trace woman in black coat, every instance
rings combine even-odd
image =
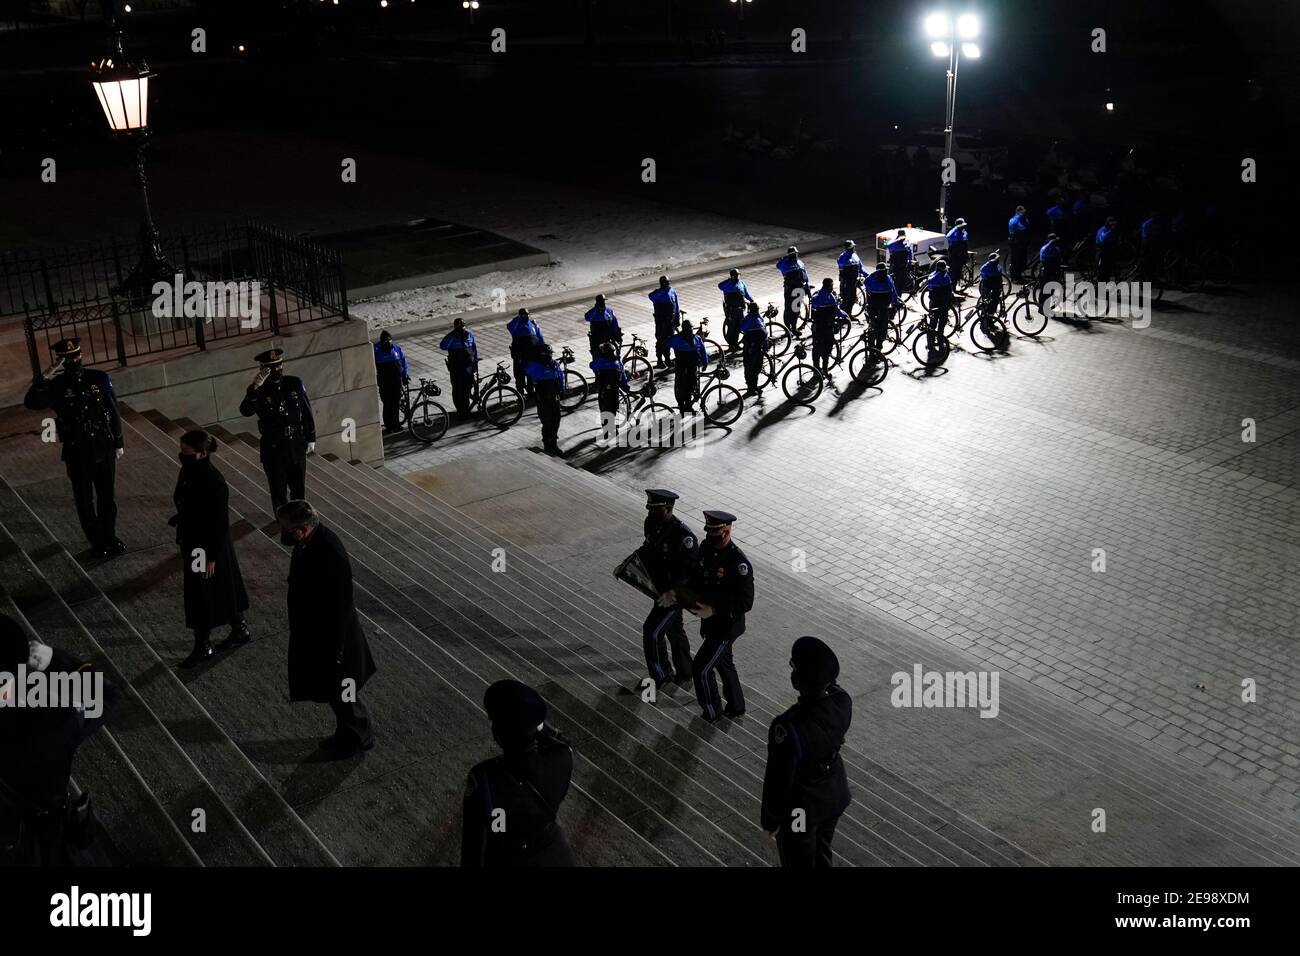
[[[212,657],[215,652],[209,638],[211,629],[225,625],[231,626],[230,635],[216,649],[246,644],[252,637],[243,615],[248,607],[248,599],[230,534],[227,483],[210,458],[218,445],[215,439],[202,430],[192,430],[181,437],[179,454],[181,470],[173,496],[177,512],[170,522],[175,528],[182,564],[185,624],[194,631],[194,650],[179,666],[188,668]]]

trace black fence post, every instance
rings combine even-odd
[[[38,358],[35,339],[35,330],[30,315],[24,318],[24,328],[27,340],[28,349],[31,366],[34,378],[40,375],[42,369]]]
[[[278,308],[276,300],[275,282],[270,270],[268,270],[266,280],[267,278],[271,330],[273,335],[279,335],[280,331],[279,326]]]
[[[347,288],[345,279],[343,261],[341,253],[335,253],[334,257],[335,259],[338,284],[343,319],[346,321],[350,319],[348,304]]]
[[[121,368],[128,365],[125,350],[124,337],[122,327],[120,313],[117,300],[115,297],[111,299],[111,304],[113,323],[115,331],[115,338],[117,353],[118,363]]]

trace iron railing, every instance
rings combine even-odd
[[[278,334],[283,327],[321,319],[349,317],[341,257],[336,251],[264,224],[250,222],[164,235],[161,248],[181,278],[151,289],[131,291],[129,277],[139,254],[139,245],[114,238],[89,241],[54,250],[32,250],[0,254],[0,316],[22,316],[33,373],[47,363],[51,344],[74,335],[81,340],[84,363],[127,365],[132,358],[177,349],[204,349],[210,341],[244,335]]]

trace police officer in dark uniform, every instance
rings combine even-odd
[[[79,338],[67,338],[55,344],[52,349],[58,361],[35,379],[24,399],[25,408],[34,410],[51,409],[55,412],[57,433],[62,446],[62,457],[72,484],[74,500],[80,523],[97,556],[108,557],[125,552],[125,545],[116,537],[115,464],[124,452],[122,429],[111,380],[107,372],[82,367]]]
[[[735,719],[745,713],[745,701],[732,653],[734,642],[745,632],[745,614],[752,609],[754,594],[752,569],[744,554],[731,540],[731,528],[736,516],[720,511],[704,511],[706,538],[699,548],[699,563],[689,585],[693,602],[689,610],[701,619],[702,643],[695,656],[692,666],[697,696],[706,721],[713,722],[723,715]],[[722,699],[719,695],[715,670],[722,681]]]
[[[539,326],[530,316],[526,308],[520,308],[516,316],[507,323],[507,330],[511,337],[510,352],[512,358],[515,378],[520,390],[528,400],[535,400],[535,388],[527,373],[527,365],[535,359],[538,348],[546,342]]]
[[[401,431],[401,400],[403,387],[409,384],[409,371],[406,359],[401,347],[394,342],[390,333],[384,329],[374,347],[377,383],[382,403],[383,433]]]
[[[778,261],[776,266],[783,276],[784,309],[782,319],[792,334],[797,332],[796,326],[799,320],[799,304],[804,296],[810,294],[810,279],[805,265],[799,257],[797,246],[788,247],[787,254]]]
[[[613,342],[604,342],[598,348],[596,358],[589,364],[593,372],[598,406],[602,416],[602,421],[611,421],[616,424],[622,397],[629,392],[629,382],[624,366],[619,360]]]
[[[676,333],[681,321],[681,309],[678,295],[666,276],[660,276],[659,287],[647,295],[652,304],[655,331],[656,353],[656,368],[664,368],[671,365],[672,354],[666,342]]]
[[[839,281],[839,295],[843,309],[847,312],[851,312],[857,301],[859,279],[865,278],[866,273],[853,240],[845,240],[844,250],[837,258]]]
[[[739,270],[731,268],[728,278],[717,286],[723,294],[724,323],[723,334],[730,353],[739,349],[740,327],[745,313],[746,303],[755,303],[745,282],[741,279]]]
[[[748,311],[740,326],[743,354],[743,365],[747,396],[761,396],[758,385],[758,378],[768,345],[767,329],[757,303],[752,301],[748,305]]]
[[[539,345],[535,357],[526,367],[526,374],[534,384],[537,406],[537,412],[541,427],[544,451],[548,454],[563,458],[565,454],[558,445],[558,429],[562,413],[560,399],[564,386],[564,369],[559,361],[554,359],[552,347],[548,344]]]
[[[479,360],[475,338],[472,332],[465,327],[463,319],[459,318],[454,319],[453,328],[441,341],[439,347],[447,353],[446,362],[452,386],[452,400],[460,420],[467,420],[470,414],[472,394]]]
[[[315,424],[307,394],[300,378],[283,374],[283,350],[273,348],[260,353],[255,358],[261,368],[240,404],[240,413],[244,416],[256,415],[258,419],[260,458],[267,479],[274,511],[290,500],[302,500],[305,496],[306,456],[314,451],[316,438]]]
[[[643,622],[643,642],[649,675],[659,686],[672,681],[684,686],[692,680],[692,662],[689,643],[683,624],[681,607],[676,591],[695,574],[698,555],[698,540],[687,525],[673,514],[674,503],[680,496],[667,489],[646,489],[647,500],[644,527],[645,540],[640,549],[642,563],[661,594]],[[669,658],[669,644],[673,653]]]
[[[800,695],[797,703],[773,720],[769,728],[768,753],[761,808],[761,826],[776,839],[782,867],[828,867],[832,865],[831,846],[838,820],[851,801],[847,777],[839,752],[851,722],[852,702],[850,695],[835,683],[840,667],[834,652],[816,637],[802,636],[794,643],[791,656],[791,682]]]
[[[690,321],[684,320],[677,334],[670,338],[668,344],[675,356],[674,394],[680,411],[684,414],[693,413],[694,403],[699,384],[699,373],[708,367],[708,356],[702,338],[696,334]]]
[[[811,300],[812,359],[814,367],[824,375],[828,375],[830,358],[835,344],[835,335],[839,322],[847,320],[848,316],[840,307],[839,301],[835,294],[833,280],[828,277],[823,280],[822,286]]]
[[[106,864],[95,849],[86,793],[75,803],[69,800],[68,789],[77,747],[103,725],[119,701],[119,692],[105,680],[101,701],[82,700],[82,706],[13,707],[13,698],[21,689],[11,680],[0,687],[0,713],[0,837],[8,833],[16,837],[13,854],[21,865],[50,866],[77,866]],[[19,666],[43,672],[50,677],[61,674],[76,675],[92,667],[49,645],[31,643],[17,621],[0,614],[0,672],[16,675]]]
[[[596,296],[593,308],[585,313],[584,318],[588,325],[588,336],[593,360],[597,356],[600,345],[609,342],[621,345],[622,333],[617,319],[612,309],[608,308],[603,293]]]
[[[574,759],[569,742],[546,722],[546,705],[535,690],[515,680],[501,680],[486,688],[483,704],[491,723],[493,735],[503,754],[477,764],[469,773],[463,803],[461,866],[469,868],[494,867],[555,867],[576,865],[573,853],[557,820],[558,810],[570,786]]]

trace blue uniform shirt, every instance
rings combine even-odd
[[[833,290],[822,288],[811,297],[810,305],[814,319],[829,317],[846,316],[840,307],[838,299]],[[833,310],[831,316],[825,316],[824,312]],[[824,315],[818,315],[819,311]]]
[[[374,350],[376,367],[389,362],[396,362],[400,364],[402,378],[405,379],[409,377],[407,361],[400,347],[396,343],[392,343],[391,348],[386,350],[378,343],[374,343]]]
[[[738,330],[741,335],[765,343],[767,339],[766,327],[762,315],[750,313],[743,318]]]
[[[1052,259],[1061,259],[1061,251],[1058,241],[1053,240],[1046,243],[1039,249],[1039,260],[1044,263]]]
[[[1117,237],[1116,234],[1116,229],[1104,225],[1098,229],[1094,240],[1099,247],[1113,243]]]
[[[679,332],[670,338],[667,344],[679,358],[694,351],[699,369],[707,368],[708,358],[703,341],[699,335],[693,334],[690,339]]]
[[[837,265],[841,273],[848,271],[856,273],[858,275],[865,275],[866,273],[861,260],[856,250],[846,250],[839,255],[837,259]]]
[[[946,235],[947,241],[950,246],[955,242],[964,243],[968,242],[968,232],[967,227],[963,226],[958,227],[954,226]]]
[[[1028,221],[1024,214],[1016,214],[1008,221],[1008,236],[1015,237],[1022,233],[1026,233],[1028,229]]]
[[[891,276],[884,270],[877,270],[869,274],[865,283],[865,288],[868,293],[889,293],[894,304],[897,304],[897,288]]]
[[[935,270],[927,277],[926,282],[927,287],[933,290],[952,287],[952,279],[950,275],[947,271],[943,271]]]
[[[530,318],[516,315],[507,325],[507,329],[512,338],[531,338],[535,345],[543,344],[545,340],[539,326]]]
[[[479,361],[475,338],[472,332],[466,331],[466,338],[462,341],[454,330],[444,337],[440,343],[439,348],[450,353],[462,350],[468,351],[469,364],[477,365]]]
[[[987,261],[980,267],[980,275],[982,279],[988,279],[1001,277],[1002,273],[1001,267],[999,261]]]
[[[609,339],[622,339],[621,331],[614,313],[607,307],[601,311],[593,307],[585,313],[584,320],[594,327],[598,324],[607,324],[610,332]]]
[[[886,245],[886,250],[892,263],[896,259],[906,263],[912,261],[913,255],[911,247],[905,238],[897,238]]]
[[[718,289],[724,293],[724,299],[737,294],[741,296],[747,301],[754,301],[746,284],[742,279],[733,279],[729,277],[718,284]]]
[[[549,380],[564,380],[564,369],[558,361],[552,359],[547,361],[536,360],[530,361],[526,367],[526,376],[534,382]]]
[[[603,356],[598,356],[590,363],[590,367],[595,373],[606,372],[617,372],[620,385],[624,388],[628,388],[628,380],[624,366],[620,361]]]
[[[791,273],[798,273],[797,280],[806,287],[810,284],[806,268],[802,260],[795,256],[788,255],[777,261],[776,266],[783,276],[788,278]]]
[[[1058,203],[1046,210],[1046,216],[1050,224],[1060,223],[1066,219],[1067,213],[1062,203]]]
[[[670,319],[675,326],[680,320],[680,308],[678,296],[675,289],[671,288],[666,289],[658,288],[649,293],[648,298],[652,301],[655,320],[660,321],[666,321]]]
[[[1081,197],[1072,204],[1071,211],[1073,216],[1079,217],[1085,214],[1089,207],[1089,201],[1086,197]]]
[[[1144,221],[1141,225],[1140,229],[1142,238],[1148,240],[1161,237],[1164,231],[1162,225],[1154,216]]]

